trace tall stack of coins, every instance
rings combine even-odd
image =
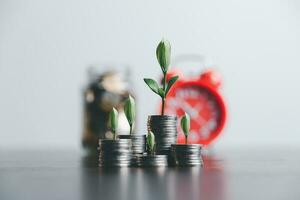
[[[182,144],[173,144],[171,148],[171,154],[175,161],[178,166],[198,166],[203,164],[203,161],[201,157],[201,145],[197,144],[186,144],[188,145]]]
[[[126,167],[131,166],[132,161],[132,157],[131,140],[125,139],[111,140],[107,140],[103,139],[105,140],[99,140],[99,151],[100,149],[99,158],[99,166],[102,167]]]
[[[168,166],[168,159],[167,155],[143,155],[145,156],[140,156],[136,157],[136,165],[139,167],[164,167]]]
[[[130,135],[119,135],[119,138],[122,139],[127,139],[131,140],[132,144],[132,152],[134,155],[139,154],[143,154],[146,150],[146,135],[143,135],[134,134]]]
[[[149,130],[153,132],[155,136],[156,152],[158,154],[168,155],[170,151],[171,145],[171,144],[175,144],[177,139],[177,117],[175,116],[157,115],[153,115],[148,117],[148,121],[147,125]]]

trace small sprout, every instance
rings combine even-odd
[[[150,155],[153,155],[154,154],[155,144],[155,137],[153,133],[154,132],[149,131],[147,137],[147,142],[146,140],[147,146],[147,150]]]
[[[113,106],[113,108],[109,114],[109,126],[111,129],[113,133],[113,138],[115,141],[116,137],[116,132],[118,125],[118,112]]]
[[[125,104],[124,109],[126,117],[130,127],[130,135],[132,134],[133,124],[134,126],[135,120],[135,102],[134,98],[132,98],[129,94],[129,98],[125,101]]]
[[[186,112],[185,114],[181,119],[181,127],[184,133],[185,137],[185,144],[187,144],[189,131],[190,127],[190,117]]]
[[[171,77],[169,81],[166,80],[167,73],[170,63],[171,46],[169,42],[166,40],[162,40],[158,45],[156,51],[156,53],[157,59],[159,63],[163,73],[163,82],[162,87],[159,87],[158,83],[154,80],[153,79],[145,78],[144,79],[145,82],[152,91],[160,96],[162,100],[162,104],[161,115],[164,115],[165,101],[167,95],[169,91],[178,78],[178,76]]]

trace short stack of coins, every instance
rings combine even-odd
[[[143,135],[134,134],[130,135],[119,135],[118,137],[121,139],[127,139],[131,140],[132,144],[132,153],[135,155],[137,155],[145,153],[146,149],[146,135]]]
[[[157,115],[153,115],[148,117],[148,123],[147,121],[148,130],[153,132],[155,136],[156,152],[156,154],[160,154],[167,155],[169,154],[171,148],[171,144],[175,144],[177,140],[177,117],[175,116]]]
[[[132,157],[131,140],[126,139],[108,140],[104,140],[106,139],[102,140],[99,140],[99,151],[100,149],[99,156],[99,166],[102,167],[127,167],[131,166],[132,162]]]
[[[203,165],[203,161],[201,157],[201,145],[197,144],[186,144],[188,145],[182,144],[173,144],[171,148],[171,154],[175,161],[177,166],[201,166]]]
[[[145,156],[140,156],[136,158],[136,165],[139,167],[164,167],[168,166],[168,156],[166,155],[143,155]]]

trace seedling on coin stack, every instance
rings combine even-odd
[[[186,112],[185,114],[181,119],[181,127],[184,133],[185,137],[185,144],[189,143],[188,142],[188,136],[190,128],[190,117]]]
[[[130,128],[129,135],[119,135],[119,138],[122,139],[127,139],[131,140],[133,154],[143,154],[145,151],[145,147],[146,135],[138,134],[133,134],[133,127],[135,123],[136,110],[135,109],[135,102],[134,98],[129,95],[128,99],[125,102],[124,110]]]
[[[163,75],[163,80],[162,87],[159,87],[158,83],[154,80],[149,78],[144,78],[145,82],[152,91],[161,97],[162,104],[161,111],[161,115],[164,115],[165,101],[166,97],[172,86],[177,80],[178,76],[171,77],[169,81],[167,83],[167,72],[169,68],[170,62],[171,48],[170,43],[166,40],[162,40],[158,45],[156,51],[156,56],[161,68]]]
[[[135,123],[135,117],[136,113],[135,108],[135,102],[134,98],[133,98],[129,95],[128,99],[125,101],[125,105],[124,107],[125,113],[128,123],[130,127],[130,135],[132,135],[133,130],[133,126]]]
[[[175,116],[164,115],[165,109],[165,102],[167,95],[174,84],[177,80],[178,76],[171,77],[167,82],[167,74],[169,67],[170,63],[171,47],[170,43],[166,40],[162,40],[158,45],[156,51],[156,56],[161,69],[162,70],[163,80],[162,87],[154,80],[149,78],[145,78],[144,81],[153,92],[160,96],[161,100],[161,111],[160,115],[154,115],[148,116],[148,130],[153,132],[155,136],[156,146],[156,150],[157,154],[165,154],[165,155],[169,154],[170,148],[172,144],[176,143],[177,133],[176,125],[177,121],[177,117]]]
[[[113,134],[113,139],[100,139],[99,142],[99,151],[100,149],[99,158],[99,166],[102,167],[123,167],[130,166],[132,158],[131,141],[126,139],[127,140],[121,139],[117,139],[118,117],[118,111],[114,108],[113,108],[109,115],[109,127],[111,130]]]
[[[164,167],[168,165],[168,159],[167,155],[156,155],[155,152],[155,138],[154,134],[150,131],[149,130],[146,141],[147,145],[147,155],[144,155],[137,158],[137,162],[138,166],[143,167]]]
[[[197,166],[202,165],[203,162],[201,156],[201,145],[197,144],[188,144],[188,138],[190,127],[190,117],[186,112],[185,114],[181,119],[181,128],[185,135],[185,144],[172,144],[171,149],[171,154],[175,161],[178,166]]]

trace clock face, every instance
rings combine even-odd
[[[184,112],[189,113],[191,120],[191,126],[188,138],[188,143],[208,144],[216,137],[219,128],[222,120],[222,105],[220,105],[218,100],[216,96],[207,88],[196,85],[182,85],[174,88],[170,93],[167,98],[165,112],[167,114],[180,116],[184,115]],[[185,139],[184,135],[180,127],[180,123],[178,123],[178,143],[184,143]]]

